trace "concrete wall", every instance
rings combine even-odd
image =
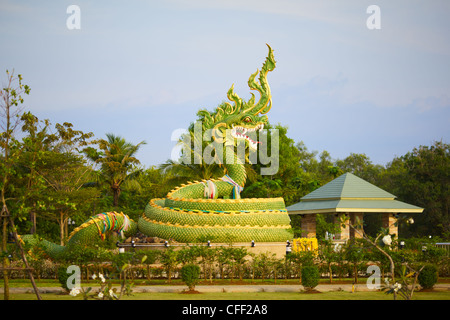
[[[274,253],[277,258],[281,258],[285,257],[286,253],[286,242],[256,242],[254,247],[252,247],[250,242],[241,242],[237,243],[233,243],[231,247],[241,247],[246,249],[250,253],[258,254],[263,253]],[[146,244],[140,243],[136,243],[135,250],[154,250],[159,251],[168,249],[164,244],[158,243],[157,244],[153,243]],[[231,245],[227,243],[211,243],[212,248],[228,247]],[[181,250],[189,245],[183,244],[170,244],[170,246],[176,250]],[[126,243],[127,244],[120,244],[118,245],[126,250],[124,251],[132,251],[133,249],[130,244]],[[207,246],[203,243],[196,245]],[[195,247],[195,244],[190,245]]]

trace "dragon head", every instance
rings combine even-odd
[[[228,98],[233,104],[226,102],[217,108],[212,114],[206,110],[199,110],[198,115],[202,124],[203,130],[211,129],[213,139],[219,143],[224,143],[227,138],[227,130],[238,144],[242,139],[247,142],[250,149],[256,149],[259,142],[256,140],[256,131],[263,129],[268,122],[267,114],[271,108],[272,104],[270,88],[267,81],[267,73],[275,68],[276,62],[274,58],[273,51],[269,45],[267,45],[269,49],[268,55],[261,69],[252,74],[248,80],[248,84],[251,90],[257,90],[260,94],[259,102],[255,102],[255,95],[251,93],[252,97],[245,103],[234,91],[234,83],[226,94]],[[259,74],[258,82],[255,78]]]

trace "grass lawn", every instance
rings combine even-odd
[[[198,294],[191,294],[169,293],[160,292],[154,293],[142,293],[138,292],[134,293],[130,296],[123,296],[121,300],[393,300],[393,296],[380,292],[373,291],[367,292],[359,292],[336,291],[332,292],[311,293],[289,292],[254,292],[250,293],[240,292],[206,292]],[[273,279],[262,282],[258,280],[253,281],[247,280],[240,282],[235,280],[232,282],[228,279],[226,280],[215,280],[213,284],[220,285],[227,285],[240,284],[255,285],[262,284],[267,285],[274,284],[299,284],[298,279],[286,280],[278,280],[274,283]],[[433,291],[425,292],[415,291],[413,298],[415,300],[450,300],[450,291]],[[41,293],[42,300],[82,300],[81,295],[77,297],[73,297],[67,294],[51,293]],[[169,284],[164,280],[154,280],[150,281],[138,280],[134,282],[134,286],[144,285],[184,285],[180,280],[175,279]],[[10,293],[10,300],[36,300],[35,293]],[[50,279],[36,280],[37,287],[60,287],[59,281]],[[30,280],[24,279],[14,279],[10,281],[10,287],[15,288],[22,287],[31,288]],[[347,279],[333,281],[333,283],[351,284],[351,280]],[[95,285],[93,281],[87,283],[83,280],[83,287]],[[328,284],[329,280],[321,279],[320,284]],[[440,279],[439,282],[448,283],[447,279]],[[208,285],[210,282],[203,282],[202,285]],[[3,281],[0,280],[0,286],[3,287]],[[360,283],[364,283],[365,279],[361,279]],[[0,300],[4,297],[0,294]]]

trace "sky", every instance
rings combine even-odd
[[[356,0],[352,1],[247,0],[83,1],[0,1],[0,81],[5,84],[7,68],[23,75],[23,81],[32,88],[25,100],[25,108],[41,119],[49,119],[53,124],[71,122],[75,129],[94,133],[96,138],[105,138],[106,133],[115,133],[134,143],[146,140],[137,155],[145,167],[161,164],[169,159],[176,142],[171,140],[174,130],[186,128],[195,120],[198,109],[213,110],[226,99],[227,90],[234,84],[236,93],[245,100],[251,96],[247,84],[249,76],[261,67],[267,55],[266,42],[273,48],[277,66],[268,76],[273,102],[272,108],[268,114],[270,123],[288,126],[288,136],[296,142],[303,141],[309,151],[329,151],[333,160],[343,159],[351,153],[365,153],[374,164],[385,165],[395,157],[403,155],[422,145],[430,145],[437,141],[450,142],[450,36],[449,1]],[[70,4],[79,7],[79,29],[68,28],[67,21],[74,22]],[[378,5],[378,13],[367,9],[372,5]],[[368,28],[375,23],[379,28]]]

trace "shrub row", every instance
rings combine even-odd
[[[324,242],[320,244],[318,253],[308,251],[297,253],[292,253],[281,259],[270,253],[250,254],[245,248],[227,247],[214,248],[203,246],[192,246],[179,250],[168,249],[160,251],[139,250],[135,252],[128,252],[119,254],[117,249],[111,250],[100,247],[82,248],[75,250],[55,261],[50,260],[36,252],[29,256],[28,260],[33,268],[37,278],[58,278],[58,267],[64,267],[72,264],[80,266],[82,273],[82,280],[86,280],[94,273],[112,274],[115,269],[127,264],[128,279],[146,279],[165,278],[169,280],[180,277],[180,270],[182,266],[189,264],[197,264],[200,268],[199,276],[205,280],[220,279],[286,279],[303,279],[302,269],[306,266],[316,266],[319,276],[328,278],[332,281],[337,278],[354,278],[357,282],[359,277],[367,276],[367,267],[371,264],[376,264],[380,267],[383,277],[387,276],[389,269],[389,262],[386,257],[361,242],[349,243],[338,250],[333,244]],[[408,249],[388,251],[397,265],[407,262],[418,265],[429,264],[434,265],[437,269],[439,276],[444,277],[450,276],[449,258],[445,252],[431,246],[427,251]],[[11,271],[10,278],[27,278],[26,273],[22,271]],[[11,262],[12,266],[20,267],[23,263],[17,259]]]

